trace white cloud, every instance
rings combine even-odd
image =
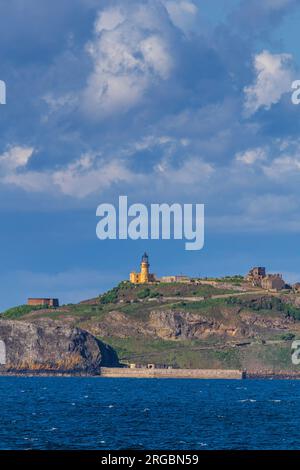
[[[101,192],[113,185],[122,182],[131,182],[134,178],[138,180],[138,175],[133,174],[127,167],[122,159],[116,159],[106,160],[96,153],[87,153],[75,160],[59,168],[47,169],[42,171],[26,168],[35,150],[33,147],[18,146],[10,146],[0,157],[0,183],[7,185],[13,185],[22,189],[27,192],[57,193],[57,189],[62,194],[81,199],[97,192]]]
[[[256,73],[256,80],[254,84],[244,89],[245,95],[245,110],[247,115],[252,115],[260,108],[270,109],[270,107],[280,101],[282,95],[290,90],[293,79],[293,74],[292,55],[288,54],[272,54],[266,50],[261,53],[256,55],[254,59],[254,65]]]
[[[266,160],[267,156],[266,151],[266,149],[262,148],[256,148],[252,149],[249,149],[244,152],[238,153],[236,156],[236,160],[243,163],[244,164],[248,165],[252,165],[257,162]]]
[[[290,178],[300,177],[300,156],[281,156],[274,159],[270,165],[264,167],[264,171],[267,176],[273,179],[283,180],[281,178],[287,178],[292,179]]]
[[[190,1],[167,0],[164,2],[166,8],[173,23],[184,32],[188,32],[196,28],[197,24],[198,8],[194,3]]]
[[[124,112],[140,103],[148,89],[155,85],[161,80],[166,80],[170,77],[173,67],[173,60],[171,50],[171,42],[168,38],[168,29],[170,28],[167,15],[163,18],[160,10],[155,17],[155,7],[156,3],[151,6],[150,2],[141,5],[135,2],[132,6],[122,10],[114,8],[102,11],[96,23],[94,39],[88,44],[87,50],[93,60],[93,71],[90,76],[83,96],[84,108],[88,113],[98,117],[104,117]]]
[[[106,10],[100,13],[97,20],[95,25],[95,29],[96,33],[100,33],[104,30],[108,30],[109,31],[114,29],[122,23],[125,19],[125,18],[122,13],[120,8],[116,7],[114,8],[109,8]]]
[[[133,181],[134,176],[126,167],[122,161],[114,160],[109,162],[97,161],[96,156],[87,154],[82,156],[80,159],[70,164],[64,169],[54,172],[52,176],[53,183],[59,187],[60,191],[64,194],[81,199],[97,192],[101,192],[116,183]]]
[[[2,173],[8,173],[19,168],[25,167],[34,153],[34,147],[18,146],[10,146],[7,151],[0,155],[0,170],[2,170]]]
[[[156,35],[152,35],[140,43],[140,49],[142,53],[146,63],[150,66],[157,75],[163,79],[167,79],[169,77],[170,71],[172,68],[172,60],[170,56],[165,42],[161,40],[160,36]]]
[[[183,185],[182,190],[186,185],[189,191],[191,191],[191,187],[189,186],[200,182],[204,182],[208,178],[214,173],[214,169],[212,165],[206,162],[201,159],[194,157],[187,158],[181,166],[177,168],[175,167],[167,161],[163,161],[155,167],[156,176],[164,183],[166,178],[168,182],[173,189],[178,188],[178,184]]]

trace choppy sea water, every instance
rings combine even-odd
[[[152,379],[66,378],[14,378],[0,377],[0,449],[147,449],[194,450],[203,449],[300,449],[300,436],[298,429],[300,418],[300,381],[244,381]]]

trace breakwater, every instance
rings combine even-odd
[[[172,378],[203,379],[241,379],[245,378],[244,372],[239,370],[221,370],[213,369],[215,370],[195,369],[158,369],[136,368],[111,368],[101,367],[101,377],[128,378]]]

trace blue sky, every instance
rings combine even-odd
[[[300,278],[299,221],[300,171],[300,107],[291,104],[291,82],[300,78],[299,28],[300,6],[296,0],[119,0],[61,0],[59,4],[38,0],[12,0],[1,5],[0,26],[0,79],[7,83],[7,104],[0,107],[0,295],[0,309],[26,302],[27,296],[58,296],[62,302],[76,301],[96,295],[126,277],[131,269],[136,269],[143,251],[149,252],[153,271],[159,274],[219,275],[245,272],[251,265],[263,264],[273,271],[282,271],[291,282]],[[206,247],[200,252],[185,252],[183,242],[153,241],[99,241],[96,237],[96,207],[103,202],[115,202],[122,193],[128,195],[130,203],[175,202],[205,203],[206,207]]]

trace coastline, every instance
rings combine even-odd
[[[182,379],[205,380],[300,380],[300,372],[288,371],[270,371],[266,370],[248,371],[229,370],[215,369],[211,370],[197,369],[144,369],[110,368],[101,368],[98,374],[74,371],[59,371],[41,370],[37,371],[27,370],[0,370],[0,377],[27,377],[34,378],[43,377],[96,378],[115,378],[148,379]]]

